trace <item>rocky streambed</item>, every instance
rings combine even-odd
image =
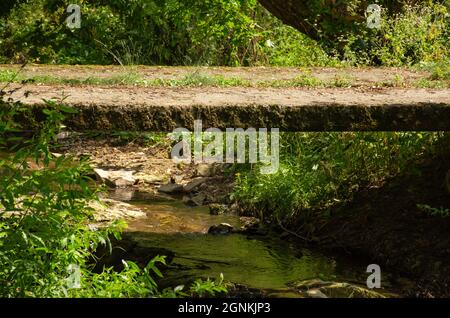
[[[95,178],[110,189],[102,200],[104,204],[92,203],[95,210],[95,226],[101,226],[115,219],[126,219],[128,227],[121,241],[115,242],[112,255],[100,249],[98,267],[113,266],[120,270],[124,258],[144,265],[158,254],[167,256],[167,267],[163,269],[164,278],[158,282],[161,288],[189,283],[198,278],[216,278],[223,274],[226,281],[231,282],[230,295],[246,297],[260,296],[267,297],[389,297],[398,295],[393,288],[388,274],[383,273],[383,289],[373,291],[366,289],[367,272],[367,261],[321,251],[288,240],[284,234],[264,226],[256,218],[240,217],[228,198],[233,185],[233,177],[227,175],[225,166],[203,165],[177,165],[171,161],[163,147],[147,147],[137,144],[114,145],[109,141],[71,138],[63,142],[62,150],[77,157],[89,157],[93,165]]]
[[[386,277],[384,281],[385,288],[376,292],[368,290],[365,286],[368,275],[365,271],[367,266],[364,262],[346,258],[339,255],[331,255],[305,247],[299,247],[280,238],[274,233],[263,230],[255,231],[255,226],[248,227],[249,220],[233,214],[212,215],[207,207],[190,207],[179,200],[159,198],[143,199],[142,194],[126,196],[132,198],[127,204],[145,213],[145,217],[139,217],[128,221],[128,227],[122,241],[116,242],[111,256],[105,253],[100,265],[116,266],[120,269],[122,259],[129,259],[144,265],[153,257],[159,255],[167,255],[168,265],[164,270],[164,278],[159,281],[160,287],[174,286],[188,283],[198,278],[216,278],[223,274],[226,281],[233,283],[231,296],[296,297],[378,297],[395,296]],[[230,231],[211,232],[211,229],[221,224],[228,224]]]

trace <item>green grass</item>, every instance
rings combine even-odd
[[[335,205],[352,200],[354,194],[362,189],[381,186],[386,180],[406,171],[415,171],[412,164],[421,156],[433,154],[443,138],[449,138],[447,133],[415,132],[353,132],[339,133],[331,132],[329,133],[282,133],[280,148],[280,170],[274,175],[264,175],[259,172],[258,167],[244,167],[240,168],[232,197],[244,211],[252,212],[256,216],[268,219],[274,218],[283,221],[302,220],[307,221],[313,218],[327,217],[326,213]],[[318,210],[325,212],[324,216],[316,214]]]
[[[351,76],[345,74],[336,76],[329,80],[322,80],[308,73],[300,75],[292,79],[280,80],[281,79],[252,81],[236,77],[226,77],[222,75],[210,75],[195,71],[186,75],[182,78],[178,79],[169,79],[157,78],[147,79],[135,72],[127,72],[107,77],[98,77],[92,76],[85,78],[67,78],[50,75],[37,75],[29,76],[10,70],[0,70],[0,83],[14,82],[18,83],[57,84],[78,86],[87,85],[121,86],[162,87],[248,87],[271,88],[293,88],[298,87],[321,88],[343,88],[357,86],[355,79]],[[375,83],[371,86],[380,87],[402,87],[425,88],[450,88],[450,78],[443,68],[434,68],[429,70],[431,74],[429,77],[413,81],[408,83],[402,76],[398,75],[389,80]]]

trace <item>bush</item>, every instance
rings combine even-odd
[[[350,35],[349,37],[340,39],[344,46],[344,57],[349,63],[353,64],[395,66],[413,65],[425,62],[438,61],[448,61],[449,53],[449,34],[450,26],[448,20],[448,10],[446,6],[441,4],[434,4],[436,5],[421,7],[417,6],[406,6],[404,12],[397,14],[389,19],[383,14],[382,24],[380,29],[369,29],[361,24],[361,36],[357,37]]]
[[[380,30],[367,28],[359,2],[351,1],[344,6],[351,16],[358,17],[347,32],[331,42],[325,35],[330,34],[341,27],[340,22],[328,19],[314,23],[314,19],[304,22],[315,26],[318,35],[318,42],[282,23],[254,0],[195,0],[191,1],[167,0],[108,0],[23,0],[7,2],[4,16],[0,18],[0,62],[21,62],[25,60],[41,63],[74,64],[222,65],[233,66],[271,65],[282,66],[338,66],[341,60],[350,65],[374,65],[399,66],[442,61],[448,65],[449,34],[448,7],[443,1],[433,4],[422,1],[416,6],[399,5],[394,16],[387,15],[394,5],[388,5],[382,16],[382,26]],[[70,30],[65,23],[67,5],[73,3],[79,4],[82,9],[81,29]],[[332,8],[324,8],[323,4],[313,3],[309,7],[312,13],[321,11],[318,18],[333,16]]]
[[[107,1],[38,0],[17,2],[7,17],[0,20],[0,54],[5,62],[10,60],[17,61],[28,59],[33,62],[49,63],[88,64],[101,64],[120,63],[124,64],[211,65],[260,65],[270,63],[276,65],[296,65],[327,64],[327,56],[315,42],[291,28],[284,25],[273,17],[254,0],[227,1],[223,0],[198,0],[186,2],[175,0],[141,0],[125,1],[121,0]],[[69,15],[64,11],[70,3],[80,4],[82,8],[82,20],[81,29],[70,30],[66,27],[65,18]]]
[[[441,138],[443,133],[426,133],[394,132],[352,133],[287,133],[282,135],[281,141],[280,168],[277,174],[271,175],[261,175],[258,168],[239,174],[233,196],[240,204],[244,210],[253,211],[259,216],[284,220],[298,219],[302,220],[311,217],[310,213],[319,210],[326,210],[337,203],[351,200],[354,193],[366,187],[373,186],[380,186],[387,179],[407,170],[412,162],[422,155],[433,151],[433,145]]]
[[[154,259],[143,271],[130,263],[122,273],[112,273],[112,269],[106,269],[104,273],[95,274],[90,271],[94,265],[90,261],[98,244],[109,244],[109,234],[119,238],[123,223],[119,222],[101,230],[91,230],[88,224],[92,217],[92,211],[87,203],[92,200],[97,200],[97,188],[88,184],[92,181],[87,176],[91,170],[86,162],[77,163],[74,159],[63,155],[59,157],[53,156],[49,148],[59,130],[64,112],[72,111],[51,101],[44,111],[46,118],[39,132],[33,138],[16,137],[21,128],[14,120],[17,115],[29,111],[17,105],[12,105],[1,102],[0,107],[0,140],[2,152],[0,163],[0,297],[76,297],[93,295],[110,297],[123,296],[135,297],[157,294],[156,285],[151,277],[150,272],[159,274],[155,266],[156,262],[163,262],[162,258]],[[79,289],[69,284],[69,278],[79,279]],[[74,269],[78,269],[79,278],[74,278]]]
[[[17,122],[17,118],[30,115],[30,108],[5,102],[0,99],[0,297],[153,297],[208,296],[227,291],[222,279],[217,282],[197,280],[188,293],[183,293],[183,287],[159,291],[153,277],[163,277],[156,265],[165,263],[165,257],[157,257],[150,261],[144,269],[132,262],[123,260],[125,266],[121,272],[116,272],[111,268],[106,268],[100,273],[93,273],[95,257],[94,253],[99,245],[110,246],[109,236],[120,239],[120,234],[125,225],[122,221],[115,222],[109,226],[101,229],[94,229],[89,225],[93,220],[93,211],[88,203],[98,200],[99,189],[88,176],[92,171],[87,162],[63,155],[55,157],[49,149],[55,146],[55,140],[65,116],[75,111],[53,101],[47,101],[47,107],[42,110],[45,120],[39,124],[39,131],[30,138]],[[0,98],[5,94],[0,91]]]

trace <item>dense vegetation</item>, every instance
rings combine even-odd
[[[50,64],[197,65],[251,66],[258,65],[303,66],[377,65],[390,66],[434,66],[433,75],[436,79],[449,80],[449,42],[448,1],[425,1],[419,6],[402,6],[396,14],[382,20],[382,28],[378,30],[367,29],[361,21],[356,24],[358,31],[351,30],[331,42],[328,33],[339,25],[328,25],[323,21],[317,26],[324,34],[313,39],[282,23],[267,11],[255,0],[197,0],[187,1],[165,0],[29,0],[3,1],[0,5],[0,63],[21,63],[25,61]],[[92,172],[88,164],[63,155],[59,157],[52,155],[53,142],[65,115],[74,111],[50,101],[40,130],[30,138],[22,130],[16,116],[26,111],[18,105],[0,101],[0,297],[126,297],[201,296],[226,292],[222,281],[198,281],[184,293],[181,287],[159,291],[154,278],[162,275],[156,266],[165,262],[163,257],[154,258],[144,269],[129,261],[121,273],[106,267],[102,273],[92,272],[95,249],[101,245],[110,246],[109,237],[119,238],[124,223],[116,223],[107,228],[92,230],[89,224],[93,214],[88,202],[98,200],[98,190],[87,176]],[[448,133],[287,133],[282,135],[281,166],[277,175],[261,175],[255,167],[244,169],[238,174],[233,198],[242,208],[261,217],[287,223],[293,219],[306,221],[317,217],[317,210],[327,213],[337,203],[350,201],[355,193],[364,188],[379,186],[388,179],[409,169],[417,158],[427,155],[432,156],[442,139],[449,138]],[[82,5],[82,29],[68,29],[65,23],[67,5],[73,3]],[[80,269],[81,288],[70,288],[68,281],[76,267]],[[422,205],[422,209],[437,217],[448,217],[448,210]],[[349,8],[360,1],[347,1]],[[135,84],[138,78],[124,79]]]
[[[418,159],[433,157],[439,146],[441,141],[449,138],[448,133],[376,132],[371,133],[363,132],[350,132],[346,133],[287,133],[282,136],[280,168],[278,173],[271,175],[260,174],[258,169],[244,172],[238,176],[238,180],[233,199],[239,202],[245,211],[253,211],[255,215],[288,224],[294,220],[307,226],[314,219],[328,217],[335,206],[350,201],[356,192],[372,187],[379,187],[391,178],[407,171],[412,172]],[[314,231],[304,231],[312,235]]]
[[[207,0],[180,1],[172,0],[135,0],[131,1],[73,0],[10,0],[3,3],[4,9],[0,17],[0,62],[25,61],[44,63],[89,64],[109,64],[220,65],[265,65],[310,66],[337,65],[342,61],[349,64],[367,64],[397,66],[415,64],[424,62],[448,60],[449,27],[448,16],[448,2],[433,2],[420,6],[400,6],[393,17],[383,13],[382,29],[368,29],[365,24],[364,13],[359,11],[360,1],[345,1],[345,11],[355,11],[356,19],[353,28],[332,41],[328,35],[340,30],[341,26],[338,22],[328,21],[326,17],[333,17],[333,12],[328,12],[317,0],[308,5],[308,13],[314,17],[305,23],[325,34],[314,40],[292,28],[283,24],[269,13],[255,0]],[[82,20],[81,29],[69,29],[65,22],[67,5],[78,2],[82,8]],[[313,22],[318,15],[322,22]]]
[[[51,151],[65,115],[75,111],[50,100],[47,109],[43,110],[45,121],[40,124],[40,129],[31,137],[24,132],[17,120],[18,116],[25,114],[29,111],[22,106],[0,101],[0,297],[153,297],[198,296],[212,295],[226,291],[222,281],[198,280],[185,292],[181,285],[173,289],[158,290],[154,277],[163,277],[156,265],[165,263],[165,257],[156,257],[143,268],[130,261],[124,261],[124,269],[120,272],[116,272],[111,268],[104,268],[101,273],[92,272],[96,262],[95,250],[101,245],[111,248],[110,237],[118,239],[125,226],[125,222],[115,222],[104,228],[92,228],[93,214],[91,202],[99,200],[98,194],[101,189],[96,186],[88,176],[92,171],[87,162],[63,155],[55,157]],[[2,89],[0,96],[5,94]]]

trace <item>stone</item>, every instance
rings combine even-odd
[[[328,298],[325,294],[318,289],[307,290],[307,295],[312,298]]]
[[[198,164],[196,170],[196,175],[202,177],[211,177],[214,173],[214,168],[212,164]]]
[[[184,176],[179,175],[175,174],[177,175],[172,175],[170,178],[170,182],[173,183],[182,183],[184,178]]]
[[[218,225],[211,226],[208,231],[208,234],[218,235],[222,235],[231,233],[233,231],[233,227],[230,224],[226,223],[222,223]]]
[[[105,170],[97,168],[94,171],[98,180],[105,183],[108,187],[115,188],[121,188],[131,186],[135,184],[136,180],[133,175],[135,171],[121,170]]]
[[[207,203],[212,204],[222,204],[227,202],[227,197],[228,196],[217,193],[212,192],[212,190],[210,191],[205,191],[208,193],[207,198]]]
[[[185,204],[191,206],[196,206],[196,205],[191,198],[191,197],[185,195],[184,197],[183,195],[182,202]]]
[[[89,207],[93,209],[93,214],[95,222],[108,222],[121,219],[133,219],[146,217],[146,213],[140,209],[132,205],[126,203],[111,199],[102,199],[101,202],[95,201],[89,201]]]
[[[182,201],[184,204],[195,207],[196,206],[202,206],[205,198],[205,196],[201,194],[192,198],[188,196],[183,196]]]
[[[168,194],[174,194],[181,193],[183,189],[183,186],[179,184],[173,183],[168,183],[170,184],[166,184],[159,187],[158,190],[160,192]]]
[[[324,281],[317,279],[312,279],[314,280],[309,280],[298,282],[291,284],[294,287],[301,293],[308,297],[317,298],[385,298],[385,296],[377,292],[355,285],[347,283],[340,282],[336,282]]]
[[[63,131],[59,133],[58,133],[56,137],[58,140],[62,140],[67,139],[71,136],[71,132],[67,131]]]
[[[186,193],[189,193],[193,191],[208,180],[208,179],[204,177],[202,177],[194,179],[183,187],[183,191]]]
[[[203,206],[206,199],[206,195],[202,193],[201,193],[197,195],[193,197],[192,196],[192,201],[194,202],[196,206]]]
[[[260,221],[258,218],[254,217],[240,217],[240,221],[244,224],[241,227],[241,231],[251,233],[256,233],[259,229],[260,225]]]
[[[227,210],[227,206],[226,205],[218,204],[210,204],[209,207],[209,211],[210,215],[220,215],[224,214]]]
[[[131,188],[117,188],[113,191],[115,192],[110,193],[110,198],[115,200],[122,201],[130,201],[133,199],[135,190]]]
[[[364,288],[354,285],[346,283],[334,283],[330,285],[322,287],[319,290],[330,298],[385,298],[385,296],[375,291]]]
[[[162,175],[148,174],[144,172],[139,172],[134,175],[138,182],[142,183],[151,184],[159,184],[163,182],[168,180],[168,178],[166,176]]]

